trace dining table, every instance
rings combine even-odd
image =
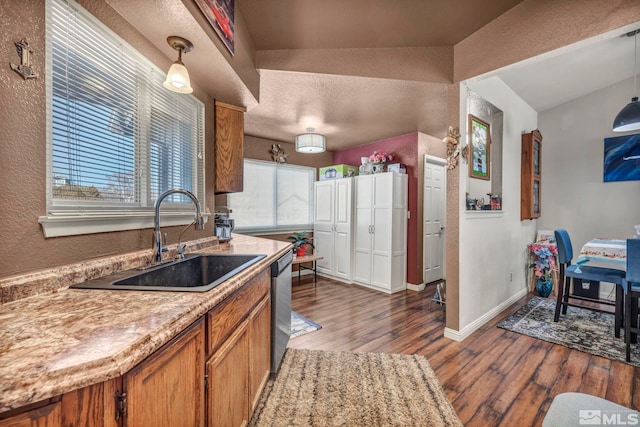
[[[626,270],[626,263],[627,253],[626,240],[620,239],[598,238],[594,238],[585,243],[582,247],[576,262],[577,266],[584,265],[595,266],[622,270]]]

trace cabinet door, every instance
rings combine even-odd
[[[372,233],[372,192],[374,175],[364,175],[355,178],[355,199],[354,208],[353,243],[354,247],[353,254],[353,280],[367,284],[371,283],[371,245]]]
[[[336,180],[335,199],[335,205],[334,248],[334,276],[344,279],[350,280],[351,276],[351,248],[352,206],[352,187],[353,179],[349,178]]]
[[[126,427],[173,426],[204,426],[204,323],[202,318],[125,375],[123,380],[127,398],[127,410],[125,422]]]
[[[372,202],[372,238],[371,251],[372,279],[371,283],[375,286],[386,290],[390,290],[391,273],[392,237],[393,226],[392,221],[393,189],[394,177],[393,173],[386,173],[378,175],[374,175],[374,182],[372,190],[373,197]]]
[[[5,419],[0,420],[0,427],[56,427],[61,426],[61,406],[60,402],[58,402],[18,414]]]
[[[248,323],[246,319],[213,355],[206,365],[206,369],[209,380],[209,390],[207,400],[207,425],[211,427],[223,426],[228,427],[242,426],[248,422],[249,411],[248,390],[249,385],[248,364]]]
[[[317,270],[329,274],[334,274],[334,240],[333,236],[334,232],[335,212],[335,180],[329,181],[317,181],[314,185],[314,253],[323,257],[322,260],[317,261]]]
[[[241,192],[243,189],[243,160],[244,124],[244,109],[234,106],[218,102],[216,102],[215,111],[215,179],[214,190],[216,194],[220,194],[234,192]]]
[[[252,413],[257,404],[262,390],[268,379],[270,371],[270,344],[271,310],[270,297],[267,295],[252,312],[249,317],[249,391],[250,413]]]

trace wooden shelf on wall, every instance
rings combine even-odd
[[[537,130],[522,135],[521,172],[521,220],[539,218],[541,214],[541,168],[542,134]]]

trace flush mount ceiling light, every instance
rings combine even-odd
[[[630,103],[625,106],[618,114],[615,119],[613,125],[613,131],[618,132],[623,132],[636,130],[640,129],[640,103],[637,96],[633,96]],[[634,37],[634,95],[637,94],[637,35],[640,30],[636,30],[625,34],[626,37]]]
[[[193,49],[193,44],[187,39],[177,36],[169,36],[167,39],[167,43],[179,53],[177,61],[173,63],[168,72],[165,82],[163,83],[164,87],[174,92],[187,94],[193,92],[193,89],[190,84],[190,80],[188,72],[185,66],[181,60],[182,52],[187,53]]]
[[[314,128],[307,128],[307,133],[303,134],[297,135],[295,139],[295,151],[303,153],[320,153],[325,151],[325,145],[326,141],[325,136],[320,134],[314,133]]]

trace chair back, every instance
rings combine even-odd
[[[558,254],[558,262],[561,264],[571,264],[573,253],[571,241],[568,232],[564,229],[559,229],[554,231],[556,242]]]
[[[627,239],[627,262],[626,281],[640,284],[640,239],[633,238],[635,239]]]

